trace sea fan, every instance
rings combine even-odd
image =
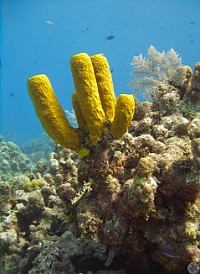
[[[183,84],[185,79],[185,71],[181,61],[181,57],[175,52],[173,48],[166,53],[157,51],[154,46],[150,46],[148,50],[148,58],[144,58],[141,53],[139,56],[134,56],[133,60],[131,63],[134,69],[132,73],[134,78],[129,84],[130,87],[133,88],[135,94],[136,92],[142,91],[145,97],[152,98],[152,96],[155,92],[157,88],[161,83],[164,84],[169,85],[169,82],[179,85]]]

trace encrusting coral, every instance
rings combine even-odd
[[[52,87],[46,75],[37,75],[28,79],[28,89],[37,114],[44,128],[51,138],[56,142],[67,148],[79,151],[82,147],[80,135],[82,131],[89,132],[89,134],[92,144],[95,144],[102,139],[102,133],[107,131],[111,126],[111,133],[114,137],[119,138],[127,131],[134,114],[134,100],[132,95],[121,94],[117,101],[117,107],[111,73],[108,62],[103,54],[98,54],[90,57],[87,53],[79,53],[71,57],[71,70],[73,75],[76,91],[72,96],[72,100],[79,127],[79,129],[72,127],[69,123],[55,95]]]

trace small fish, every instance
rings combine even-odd
[[[111,69],[111,73],[113,73],[113,69]]]
[[[192,22],[194,21],[190,22],[191,25],[192,23],[192,25],[196,23]]]
[[[106,40],[111,40],[115,38],[115,35],[111,34],[104,39]]]
[[[180,256],[178,254],[172,247],[168,246],[162,246],[161,249],[162,253],[166,256],[172,258],[180,258]]]
[[[9,94],[9,97],[14,97],[15,96],[15,92],[13,92]]]
[[[85,32],[87,32],[85,31],[89,32],[89,28],[87,26],[86,30],[82,31]]]
[[[54,22],[50,20],[46,20],[45,22],[50,25],[54,24]]]

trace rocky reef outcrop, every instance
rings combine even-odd
[[[64,198],[58,190],[59,197],[69,203],[71,201],[78,225],[83,235],[97,239],[107,246],[118,247],[127,253],[127,260],[125,264],[129,267],[143,273],[149,273],[153,264],[170,273],[183,273],[190,262],[200,263],[200,154],[199,146],[200,132],[200,118],[199,107],[200,103],[199,74],[199,63],[197,63],[192,77],[191,73],[186,79],[184,97],[181,88],[165,84],[159,85],[152,102],[137,103],[135,115],[128,133],[118,140],[114,140],[107,135],[97,146],[90,146],[90,155],[85,157],[78,165],[78,185],[66,187]]]
[[[99,269],[105,270],[112,269],[114,273],[135,273],[168,273],[179,274],[188,273],[187,266],[192,263],[200,267],[200,77],[199,73],[200,63],[197,63],[194,71],[184,88],[184,96],[181,87],[164,84],[159,85],[151,103],[147,102],[136,103],[134,117],[128,132],[116,140],[109,134],[105,134],[100,142],[94,145],[86,135],[82,136],[90,154],[80,159],[76,153],[58,146],[50,156],[50,164],[46,166],[39,162],[29,176],[30,181],[37,180],[44,180],[40,189],[17,190],[13,195],[9,191],[9,185],[5,187],[4,192],[7,196],[7,203],[11,206],[2,211],[0,233],[0,246],[3,254],[2,259],[10,273],[99,273]]]
[[[12,178],[21,174],[23,174],[30,173],[32,166],[31,160],[23,153],[15,143],[9,141],[5,141],[3,137],[4,136],[0,136],[0,180],[4,181],[8,181],[13,179]]]

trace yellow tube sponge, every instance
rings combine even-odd
[[[115,136],[113,137],[119,138],[125,133],[127,132],[134,114],[135,107],[135,103],[134,99],[132,95],[122,94],[120,94],[117,100],[116,108],[115,112],[115,116],[113,122],[112,121],[110,132]]]
[[[76,117],[79,128],[83,130],[88,131],[87,123],[86,122],[81,111],[80,106],[78,100],[77,94],[75,91],[72,95],[72,103]]]
[[[37,75],[28,79],[28,85],[29,93],[34,105],[37,114],[41,122],[43,127],[47,133],[55,142],[60,144],[66,148],[72,149],[78,151],[80,147],[80,142],[78,130],[70,125],[61,106],[60,105],[54,93],[53,89],[49,80],[47,76],[43,74]]]
[[[109,64],[106,58],[103,54],[92,55],[91,58],[92,62],[98,87],[98,91],[100,96],[102,107],[104,111],[106,119],[106,120],[113,121],[115,112],[116,100],[112,78],[112,76],[110,70]]]
[[[75,88],[77,93],[78,100],[80,107],[81,111],[86,122],[89,130],[89,134],[93,144],[94,144],[101,139],[103,126],[105,119],[105,115],[102,107],[97,84],[90,56],[85,53],[81,53],[74,55],[71,59],[71,70],[73,75]]]

